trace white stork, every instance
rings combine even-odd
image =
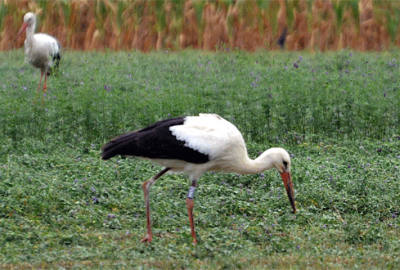
[[[197,243],[196,235],[194,230],[193,209],[193,198],[198,179],[204,172],[212,171],[234,172],[240,174],[251,174],[260,173],[266,170],[274,168],[279,172],[283,180],[293,211],[296,212],[291,174],[291,160],[287,151],[281,148],[272,148],[267,150],[254,160],[249,158],[244,140],[239,130],[231,123],[216,114],[201,114],[197,116],[178,117],[160,121],[138,131],[126,133],[113,139],[102,147],[102,159],[107,160],[117,155],[135,156],[149,159],[155,163],[164,167],[162,171],[143,183],[147,222],[147,234],[140,242],[152,242],[152,235],[150,217],[149,191],[152,184],[167,171],[183,172],[189,175],[191,182],[186,201],[190,224],[193,243]]]
[[[24,61],[31,64],[35,67],[41,69],[41,76],[37,90],[37,94],[38,94],[42,79],[44,74],[45,78],[43,88],[43,94],[44,94],[47,88],[47,77],[51,72],[51,68],[54,62],[56,68],[59,66],[60,56],[60,51],[61,47],[58,41],[53,37],[49,35],[42,33],[34,34],[35,27],[36,21],[36,15],[32,12],[28,12],[24,17],[24,22],[22,26],[15,39],[16,40],[26,29],[26,39],[24,43],[26,56]],[[43,101],[43,95],[41,100]]]

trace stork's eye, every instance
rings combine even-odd
[[[283,160],[283,164],[285,168],[286,169],[287,169],[287,165],[288,165],[287,161]]]

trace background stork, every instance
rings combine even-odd
[[[45,78],[43,88],[43,94],[44,94],[47,88],[47,77],[51,72],[51,68],[54,62],[56,68],[59,66],[60,56],[60,49],[61,47],[57,39],[49,35],[41,33],[35,34],[34,33],[36,22],[36,17],[34,13],[30,12],[24,15],[24,22],[22,26],[15,39],[15,40],[26,30],[26,39],[24,43],[26,56],[24,61],[31,64],[35,67],[41,69],[41,76],[36,93],[38,94],[42,79],[44,74]],[[42,102],[43,100],[43,96],[42,94]]]
[[[113,139],[102,147],[101,157],[106,160],[117,155],[130,155],[149,159],[165,168],[156,175],[143,183],[147,222],[147,234],[140,242],[152,242],[152,235],[150,217],[149,192],[152,184],[160,177],[168,171],[182,172],[189,175],[191,182],[186,201],[193,240],[193,243],[197,243],[196,235],[194,230],[193,209],[193,199],[197,181],[202,174],[208,171],[234,172],[240,174],[251,174],[260,173],[266,170],[274,168],[281,174],[293,211],[296,212],[291,174],[291,161],[288,152],[281,148],[270,148],[254,160],[249,158],[243,137],[238,129],[231,123],[216,114],[201,114],[197,116],[178,117],[159,121],[141,130],[127,133]]]

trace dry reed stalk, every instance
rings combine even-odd
[[[262,40],[260,45],[263,46],[263,45],[266,46],[267,49],[275,49],[278,47],[277,38],[274,38],[272,25],[267,17],[265,10],[261,10],[262,28],[263,31]]]
[[[104,7],[106,11],[106,15],[103,21],[102,26],[102,45],[106,48],[108,48],[112,50],[118,50],[120,31],[120,29],[117,24],[117,19],[116,17],[117,9],[114,4],[113,4],[108,0],[103,0]]]
[[[234,28],[236,28],[236,33],[237,35],[234,41],[234,46],[240,49],[251,51],[254,51],[263,48],[267,46],[271,46],[271,44],[265,44],[273,39],[272,28],[269,23],[268,19],[265,16],[265,12],[262,12],[254,1],[249,1],[245,3],[240,3],[240,6],[237,7],[237,11],[238,19],[237,17],[238,25]],[[235,5],[239,5],[239,2],[238,3]]]
[[[277,48],[276,40],[277,41],[285,30],[285,32],[289,29],[288,25],[287,10],[286,5],[284,0],[276,0],[270,4],[272,5],[276,4],[277,1],[279,7],[277,12],[276,21],[276,33],[273,37],[274,42],[270,49]],[[285,39],[286,48],[289,49],[287,44],[290,44],[289,47],[293,44],[293,36],[289,34]],[[276,18],[272,18],[273,21]]]
[[[396,15],[394,11],[393,13],[391,1],[389,2],[387,6],[377,6],[374,10],[374,17],[376,21],[378,29],[377,39],[378,47],[379,50],[384,50],[389,48],[391,43],[392,37],[391,31],[387,14],[389,12],[395,17]],[[399,13],[400,15],[400,10]]]
[[[71,5],[71,10],[70,15],[68,20],[67,41],[67,46],[75,50],[81,50],[85,48],[85,42],[92,39],[89,39],[90,35],[86,35],[88,26],[90,21],[94,20],[93,9],[93,1],[73,1]]]
[[[228,47],[232,50],[235,46],[235,42],[238,38],[238,30],[240,25],[238,11],[238,7],[235,5],[230,5],[227,12],[226,24],[228,31]]]
[[[312,11],[312,24],[311,28],[312,34],[310,40],[310,46],[313,48],[317,48],[322,51],[333,49],[337,46],[338,41],[337,38],[336,21],[336,17],[330,0],[327,1],[317,0],[313,2]]]
[[[179,46],[182,48],[192,47],[197,49],[199,46],[199,41],[198,37],[199,35],[197,21],[195,11],[191,0],[187,1],[186,0],[183,17],[184,21],[182,29],[182,32],[179,37]]]
[[[129,3],[124,11],[122,12],[121,17],[122,23],[121,27],[122,43],[123,49],[127,49],[128,50],[132,48],[132,44],[134,43],[136,25],[139,18],[138,17],[136,13],[134,12],[136,7],[134,3]]]
[[[357,49],[358,38],[359,34],[358,34],[355,26],[356,22],[354,21],[354,17],[352,13],[352,10],[347,10],[343,15],[342,21],[342,25],[340,30],[340,34],[337,49],[339,50],[347,48]]]
[[[400,47],[400,29],[397,33],[395,41],[395,45],[398,47]]]
[[[132,49],[136,49],[140,50],[143,45],[143,41],[139,40],[141,39],[139,38],[145,34],[144,32],[145,30],[143,26],[144,25],[146,24],[146,20],[145,16],[144,7],[145,3],[142,1],[136,1],[134,7],[135,11],[138,10],[143,10],[143,14],[139,14],[133,13],[136,18],[135,22],[133,26],[133,35],[131,47]]]
[[[388,32],[388,31],[385,26],[381,25],[380,25],[378,29],[378,38],[379,50],[381,50],[388,49],[390,45],[390,36]]]
[[[215,46],[217,43],[214,31],[215,22],[211,20],[216,17],[216,13],[215,6],[210,3],[206,3],[204,7],[202,15],[202,19],[205,23],[205,28],[203,32],[203,38],[202,36],[203,45],[202,49],[210,50],[215,49]]]
[[[226,13],[224,9],[217,11],[215,6],[210,3],[206,3],[204,7],[202,15],[202,19],[205,23],[205,27],[203,31],[202,39],[203,45],[202,43],[202,48],[206,50],[216,50],[216,46],[220,46],[223,44],[228,44],[229,42],[228,32],[228,28],[226,24]]]
[[[398,28],[395,39],[395,45],[398,47],[400,47],[400,27],[398,27]]]
[[[380,50],[381,45],[378,38],[379,34],[379,28],[374,17],[373,4],[372,0],[360,0],[359,3],[360,25],[360,45],[359,49],[363,51],[368,50]]]
[[[144,4],[144,8],[143,17],[139,21],[139,26],[137,32],[136,30],[137,40],[136,47],[133,48],[140,50],[144,52],[148,52],[152,49],[156,48],[157,45],[158,33],[154,31],[156,23],[156,16],[154,12],[154,5],[153,7],[154,2],[149,2],[145,1]]]
[[[277,15],[277,22],[278,26],[277,31],[278,35],[283,32],[284,29],[288,27],[287,22],[287,16],[286,5],[284,0],[279,0],[279,9]],[[278,37],[277,35],[276,38]]]
[[[47,5],[48,5],[48,9],[50,9],[54,11],[55,12],[49,13],[42,12],[43,16],[41,16],[42,20],[42,24],[41,31],[49,34],[57,38],[61,44],[65,43],[66,30],[67,28],[65,24],[64,13],[63,15],[62,8],[60,2],[56,1],[49,1]],[[56,23],[53,22],[58,22]]]
[[[5,25],[3,28],[2,32],[0,34],[0,50],[3,50],[2,51],[21,47],[24,39],[22,37],[20,38],[15,42],[11,41],[16,37],[17,32],[14,31],[15,27],[13,27],[14,17],[11,15],[7,15],[3,20],[3,24]]]
[[[176,49],[179,45],[179,38],[183,28],[183,13],[184,5],[183,7],[184,2],[165,1],[165,39],[164,37],[165,48],[170,49]]]
[[[307,12],[307,4],[305,0],[302,0],[299,2],[300,6],[300,12],[295,9],[293,11],[294,17],[294,21],[291,33],[287,43],[288,49],[293,50],[301,50],[305,49],[308,45],[310,37],[308,30]]]

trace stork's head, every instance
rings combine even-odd
[[[14,42],[21,34],[22,33],[29,27],[34,27],[34,26],[36,22],[36,16],[33,12],[29,12],[25,14],[24,18],[24,22],[15,39],[14,38]]]
[[[290,202],[294,212],[296,212],[295,202],[294,197],[293,185],[291,177],[291,161],[290,156],[286,150],[282,148],[272,148],[268,150],[267,151],[273,166],[278,170],[284,183],[287,193]]]
[[[34,24],[36,21],[36,16],[33,12],[29,12],[25,14],[24,19],[24,23],[28,24],[28,26]]]

